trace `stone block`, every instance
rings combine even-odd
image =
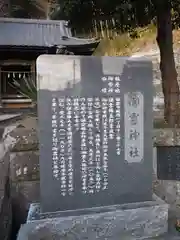
[[[9,177],[9,162],[10,156],[9,158],[9,153],[6,153],[4,157],[2,157],[4,158],[0,160],[0,191],[4,191],[5,186],[7,177]],[[1,194],[0,196],[1,198]]]
[[[155,146],[154,150],[153,159],[154,178],[153,187],[153,191],[162,199],[169,204],[170,208],[169,209],[169,215],[172,216],[180,217],[180,183],[179,181],[165,180],[159,180],[157,177],[157,150]]]
[[[28,206],[31,203],[36,202],[40,200],[40,185],[39,181],[24,181],[20,182],[17,182],[13,184],[13,197],[14,195],[23,196]]]
[[[16,127],[15,125],[7,126],[5,125],[0,127],[0,239],[3,240],[9,240],[10,238],[12,227],[12,203],[11,192],[10,169],[10,152],[14,145],[16,144],[17,140],[16,138],[11,136],[12,133]]]
[[[11,176],[12,180],[16,182],[19,181],[30,181],[39,180],[39,155],[37,151],[36,152],[32,151],[24,151],[22,152],[15,152],[11,153]]]
[[[34,129],[28,129],[24,128],[20,127],[22,128],[17,128],[16,131],[13,132],[12,136],[16,136],[18,140],[17,144],[14,146],[13,150],[14,152],[27,151],[33,151],[38,149],[38,140],[37,131]]]
[[[4,189],[0,191],[0,239],[2,240],[6,240],[10,239],[11,230],[12,222],[12,204],[10,190],[10,181],[8,176],[7,176],[4,181],[5,183]]]
[[[154,143],[154,145],[159,145],[166,146],[166,145],[170,146],[174,145],[174,133],[173,129],[168,128],[166,129],[154,129],[153,134],[154,132],[154,139],[153,137]]]
[[[168,205],[154,195],[154,201],[110,206],[86,209],[78,210],[73,210],[61,212],[41,214],[40,211],[40,206],[37,204],[31,206],[28,217],[27,223],[22,226],[18,236],[18,240],[37,240],[42,239],[51,240],[49,239],[58,240],[73,240],[78,239],[85,240],[92,240],[96,239],[101,240],[132,240],[154,238],[166,233],[168,229]]]

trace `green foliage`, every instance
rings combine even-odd
[[[27,78],[23,78],[23,84],[20,84],[20,82],[14,79],[12,79],[12,83],[11,86],[17,89],[20,94],[26,98],[31,99],[34,104],[38,103],[37,102],[37,90],[36,81],[31,77],[25,77]]]
[[[156,19],[156,8],[154,4],[155,0],[143,0],[145,1],[139,0],[85,0],[59,0],[60,7],[53,16],[54,19],[64,19],[68,20],[73,28],[76,29],[76,32],[81,33],[83,29],[93,31],[93,19],[98,21],[103,20],[108,20],[115,19],[115,25],[111,26],[112,31],[115,27],[115,29],[122,33],[123,32],[131,31],[137,27],[143,27],[149,24]],[[172,21],[174,27],[179,27],[180,23],[180,0],[171,0],[172,10]]]
[[[11,10],[11,17],[20,18],[46,18],[47,16],[48,9],[47,9],[49,5],[48,0],[10,0]]]
[[[143,1],[137,0],[115,0],[111,1],[107,0],[64,0],[59,0],[60,5],[60,9],[54,18],[59,19],[64,19],[69,20],[71,26],[80,31],[84,28],[91,28],[95,19],[98,21],[101,20],[115,19],[115,25],[111,27],[118,29],[122,32],[129,30],[138,26],[144,26],[150,23],[154,16],[154,10],[150,0]]]
[[[115,25],[111,26],[113,31],[113,28],[118,29],[122,32],[131,31],[136,27],[141,27],[145,26],[151,22],[155,17],[155,8],[153,4],[154,0],[110,0],[112,1],[106,0],[46,0],[10,0],[11,10],[11,17],[30,18],[46,18],[47,16],[49,6],[52,5],[52,2],[56,2],[56,7],[54,8],[52,13],[49,13],[51,18],[56,19],[65,19],[69,21],[72,27],[74,27],[79,33],[84,29],[92,29],[93,25],[93,20],[96,19],[97,21],[102,20],[115,19]],[[179,27],[180,23],[180,0],[171,0],[172,10],[172,19],[174,27]]]
[[[173,27],[176,28],[180,27],[180,0],[175,0],[173,1],[172,2],[172,19]]]

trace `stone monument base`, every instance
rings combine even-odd
[[[164,234],[168,231],[168,204],[167,204],[156,196],[153,196],[153,201],[144,202],[109,206],[87,209],[82,209],[74,211],[67,211],[51,213],[41,213],[40,204],[32,204],[29,211],[27,222],[26,224],[22,225],[18,236],[18,240],[38,240],[42,239],[51,240],[96,240],[94,239],[103,240],[126,240],[149,239],[153,239]]]

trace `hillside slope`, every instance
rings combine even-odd
[[[158,47],[156,41],[156,27],[153,25],[149,25],[148,27],[144,28],[137,28],[133,34],[130,34],[126,33],[118,36],[113,39],[105,39],[101,40],[101,42],[95,53],[95,55],[104,56],[130,56],[134,53],[141,52],[145,52],[158,51]],[[173,31],[174,47],[175,49],[179,47],[180,45],[180,29]]]

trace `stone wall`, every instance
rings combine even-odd
[[[11,161],[11,176],[13,187],[16,193],[23,194],[25,199],[29,202],[35,202],[39,200],[39,155],[37,146],[38,144],[36,131],[35,131],[31,129],[27,129],[20,127],[21,128],[17,128],[15,133],[14,134],[18,135],[19,139],[18,143],[15,146],[12,151],[10,155]]]
[[[171,129],[168,128],[164,129],[155,129],[154,132],[154,142],[155,144],[153,162],[154,176],[154,180],[153,187],[154,191],[160,198],[164,200],[168,203],[170,204],[170,216],[172,215],[177,217],[178,219],[180,216],[180,181],[160,180],[157,179],[157,166],[156,147],[157,145],[162,146],[175,146],[180,145],[180,129]]]
[[[18,122],[17,128],[12,132],[11,136],[17,138],[18,140],[11,151],[10,156],[10,173],[12,184],[12,196],[13,222],[13,231],[16,232],[18,231],[20,225],[26,222],[27,214],[29,209],[30,203],[40,201],[39,196],[40,192],[39,185],[39,162],[38,149],[37,132],[37,127],[33,127],[34,123],[36,123],[36,118],[26,117]]]
[[[3,240],[7,240],[11,239],[12,219],[12,200],[11,189],[10,170],[10,151],[16,143],[16,139],[10,136],[10,133],[14,130],[16,126],[11,126],[1,125],[0,130],[0,239]]]
[[[0,240],[12,240],[16,239],[16,235],[19,229],[20,225],[26,222],[27,215],[29,208],[30,203],[39,201],[39,164],[37,136],[36,130],[34,131],[31,123],[33,118],[36,123],[36,119],[28,116],[18,120],[11,120],[7,125],[6,121],[0,122]]]

